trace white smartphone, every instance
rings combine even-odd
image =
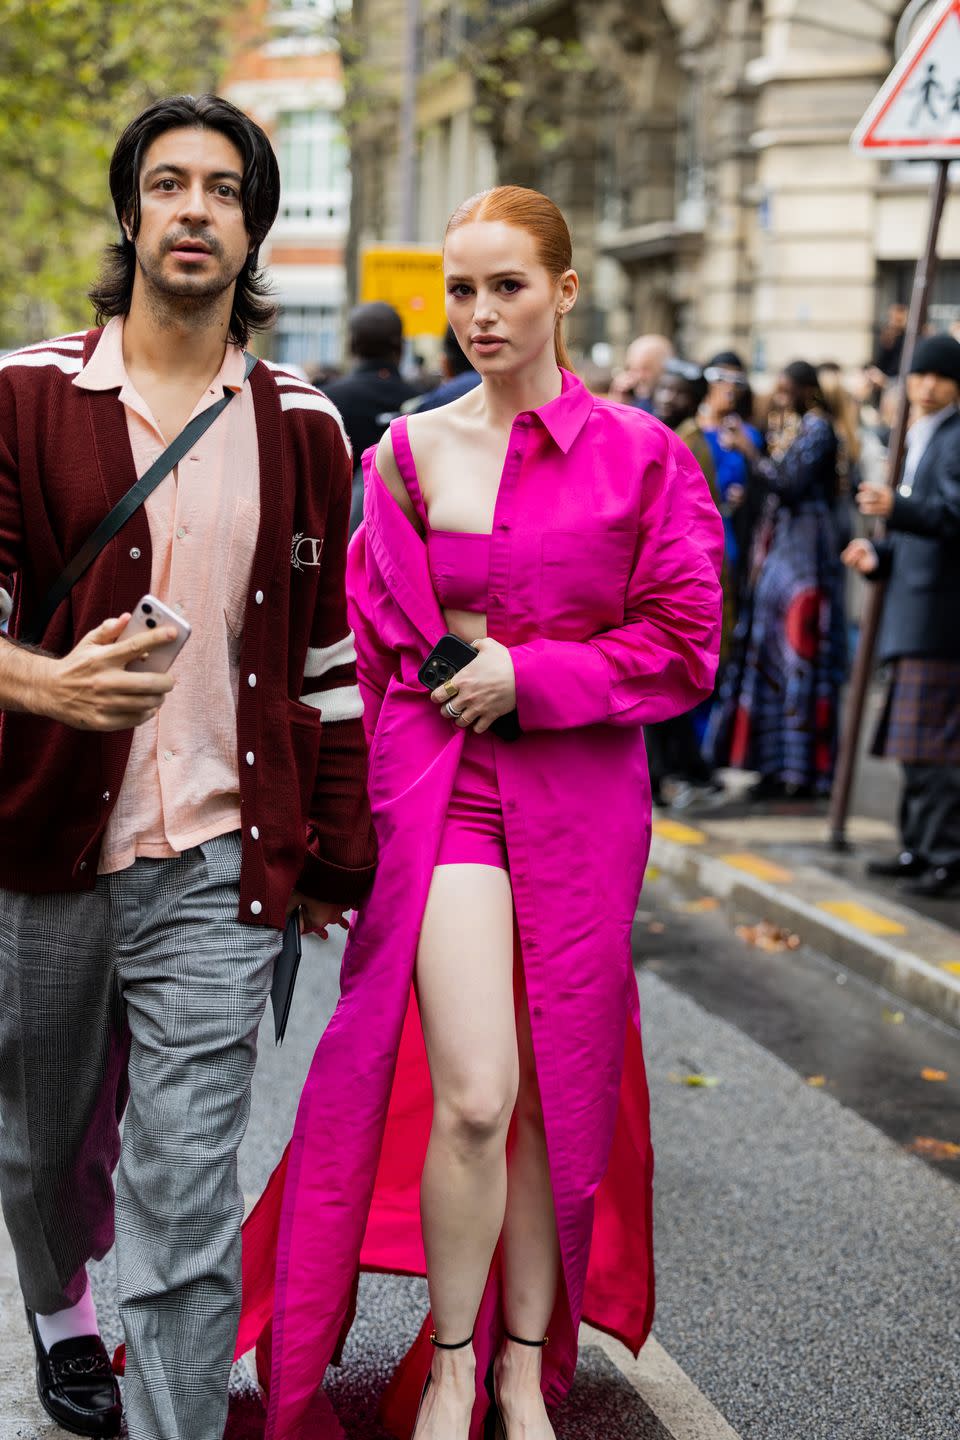
[[[165,673],[179,654],[191,633],[191,626],[184,619],[153,595],[147,594],[138,603],[127,626],[120,637],[125,640],[140,634],[146,635],[158,627],[173,626],[177,632],[176,638],[129,662],[125,669],[132,671],[156,673]]]

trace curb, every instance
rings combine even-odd
[[[960,1030],[960,935],[947,927],[925,919],[895,903],[860,892],[864,911],[877,914],[905,933],[895,939],[872,933],[823,908],[825,903],[845,905],[852,891],[826,872],[807,865],[790,876],[790,883],[773,883],[727,863],[714,852],[705,833],[699,842],[682,843],[657,834],[655,823],[649,862],[670,876],[754,913],[759,909],[763,918],[797,932],[803,941],[937,1019]]]

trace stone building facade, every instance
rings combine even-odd
[[[618,355],[633,334],[664,329],[692,356],[734,346],[767,372],[798,356],[856,366],[870,357],[880,316],[889,303],[905,296],[926,223],[927,166],[861,158],[849,149],[850,133],[932,0],[612,0],[418,0],[354,0],[351,257],[367,243],[405,240],[436,244],[452,207],[473,191],[500,180],[534,185],[552,195],[570,220],[584,291],[570,334],[579,355]],[[944,324],[960,316],[960,208],[947,206],[935,316]],[[400,235],[404,96],[412,100],[417,163],[414,234]],[[407,92],[411,10],[417,10],[414,87]]]

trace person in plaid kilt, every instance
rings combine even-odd
[[[900,817],[902,848],[896,856],[868,863],[872,874],[897,877],[907,891],[934,898],[960,890],[960,625],[960,363],[960,343],[944,334],[923,339],[916,347],[908,381],[912,419],[900,489],[862,486],[856,498],[860,512],[886,520],[886,537],[881,540],[855,539],[844,552],[843,562],[872,581],[889,582],[879,644],[879,658],[890,666],[889,688],[872,753],[901,761],[905,772]]]

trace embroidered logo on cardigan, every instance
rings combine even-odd
[[[302,571],[307,568],[316,568],[320,567],[323,544],[323,538],[310,537],[301,532],[294,535],[292,540],[291,561],[292,567],[297,570]]]

